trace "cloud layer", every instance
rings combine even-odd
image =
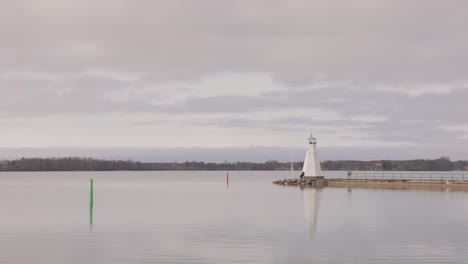
[[[438,153],[464,159],[463,148],[468,139],[466,111],[468,55],[465,51],[468,41],[464,26],[468,24],[468,3],[460,1],[354,1],[350,3],[335,1],[135,1],[114,0],[89,1],[27,0],[1,3],[0,12],[0,93],[3,99],[0,105],[1,147],[236,147],[259,146],[297,147],[303,144],[303,139],[311,128],[324,146],[333,147],[400,148],[402,152],[418,148],[421,157],[432,157]],[[385,157],[385,151],[366,150],[365,156]]]

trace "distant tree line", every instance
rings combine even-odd
[[[322,169],[327,170],[348,170],[365,171],[369,170],[374,171],[468,171],[468,160],[451,161],[449,157],[442,157],[437,159],[424,159],[402,160],[387,160],[365,161],[344,160],[332,161],[325,161],[321,163]]]
[[[129,160],[105,160],[88,158],[70,157],[68,158],[25,158],[13,160],[6,160],[0,161],[0,170],[5,171],[115,171],[119,170],[140,171],[184,170],[224,170],[228,171],[241,170],[291,170],[291,162],[282,162],[271,160],[264,162],[226,162],[220,163],[189,161],[185,162],[141,162]],[[448,171],[456,170],[463,171],[468,171],[468,161],[452,161],[447,157],[440,157],[442,158],[430,160],[426,159],[404,160],[386,160],[364,161],[347,160],[327,161],[321,162],[321,166],[323,170],[333,170],[337,171],[344,170],[364,171],[368,170],[377,171]],[[303,162],[294,162],[294,168],[298,171],[302,170]]]
[[[115,171],[119,170],[140,171],[184,170],[288,170],[292,167],[290,163],[284,163],[272,160],[261,163],[249,162],[227,162],[219,163],[191,161],[181,162],[143,162],[128,160],[107,160],[87,158],[71,157],[67,158],[24,158],[13,160],[6,160],[0,161],[0,170],[7,171]],[[296,167],[302,166],[302,163],[295,163]]]

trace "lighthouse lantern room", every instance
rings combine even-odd
[[[303,170],[304,176],[309,177],[318,177],[323,176],[322,173],[319,159],[317,153],[317,148],[316,150],[317,143],[316,138],[312,136],[312,133],[308,139],[308,146],[304,162]]]

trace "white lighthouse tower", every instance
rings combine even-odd
[[[322,173],[319,158],[318,158],[316,146],[317,144],[316,138],[312,136],[312,133],[308,139],[308,147],[305,158],[304,162],[303,171],[305,177],[314,177],[323,176]]]

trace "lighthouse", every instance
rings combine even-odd
[[[308,139],[308,146],[304,162],[303,169],[303,173],[305,177],[318,177],[323,176],[322,173],[319,159],[317,153],[317,148],[316,150],[317,143],[316,138],[312,136],[312,133]]]

